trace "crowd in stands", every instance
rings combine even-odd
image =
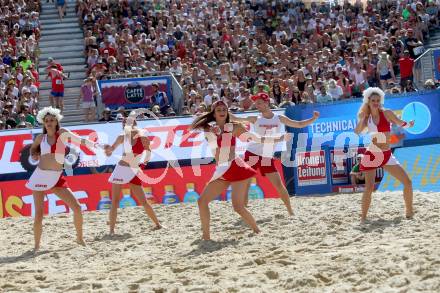
[[[39,53],[38,44],[40,36],[40,24],[39,19],[40,5],[38,0],[0,0],[0,110],[0,130],[16,128],[26,128],[35,126],[36,121],[35,116],[38,110],[39,90],[38,57]]]
[[[85,37],[85,61],[89,88],[92,81],[122,74],[164,71],[172,72],[183,87],[184,95],[183,115],[196,115],[208,110],[213,102],[219,99],[225,100],[233,111],[253,110],[251,95],[264,91],[270,95],[272,108],[301,104],[330,102],[360,97],[363,90],[371,86],[378,86],[390,93],[415,92],[413,70],[414,60],[422,54],[431,29],[439,28],[440,0],[401,1],[373,0],[339,4],[313,3],[307,6],[298,0],[276,0],[216,1],[188,0],[184,1],[140,0],[133,1],[77,0],[76,9]],[[22,92],[25,82],[31,93],[25,104],[29,105],[29,115],[35,114],[38,103],[38,76],[33,68],[38,52],[37,48],[39,33],[38,4],[31,1],[2,1],[1,13],[3,20],[2,43],[3,71],[4,96],[12,96],[16,118],[22,111],[20,102],[27,94]],[[158,102],[151,107],[159,116],[172,116],[176,113]],[[428,80],[427,87],[438,88],[438,81]],[[7,105],[7,98],[2,98],[2,111]],[[88,97],[93,90],[83,89]],[[16,65],[24,61],[25,67]]]
[[[85,50],[89,73],[99,79],[114,74],[141,71],[170,71],[178,78],[185,91],[184,114],[196,114],[207,110],[216,99],[224,99],[232,110],[252,110],[251,96],[261,91],[267,92],[270,96],[273,107],[285,107],[295,104],[336,101],[361,96],[362,91],[368,86],[379,86],[388,92],[397,93],[415,91],[412,70],[415,58],[423,53],[423,45],[429,38],[429,28],[438,28],[440,1],[401,1],[371,0],[364,5],[346,3],[331,7],[324,3],[306,7],[301,1],[199,1],[105,1],[83,0],[78,3],[78,13],[85,32]]]

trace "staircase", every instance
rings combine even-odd
[[[41,52],[39,63],[39,71],[41,83],[40,90],[40,108],[50,106],[49,99],[51,88],[51,79],[45,80],[47,61],[51,56],[55,61],[63,66],[65,74],[70,73],[70,78],[64,81],[65,86],[64,99],[64,116],[63,123],[83,122],[83,112],[81,108],[76,109],[77,99],[80,93],[80,88],[86,76],[85,61],[83,53],[84,45],[84,39],[82,31],[78,23],[78,19],[75,12],[75,0],[67,0],[66,15],[62,21],[59,20],[58,12],[55,7],[55,3],[47,3],[43,0],[42,3],[42,12],[40,16],[41,26],[41,36],[39,44]]]

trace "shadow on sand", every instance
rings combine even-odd
[[[384,230],[386,228],[391,227],[395,227],[400,225],[403,219],[402,217],[397,217],[395,218],[390,220],[379,218],[381,219],[373,220],[368,220],[363,224],[361,224],[354,229],[356,229],[366,233],[371,232]]]
[[[27,261],[36,258],[36,257],[50,253],[66,252],[75,248],[74,246],[66,248],[55,250],[39,250],[39,251],[35,253],[33,249],[24,252],[20,255],[16,256],[2,257],[0,257],[0,265],[3,264],[9,264],[18,262],[23,261]]]
[[[120,242],[124,241],[133,237],[132,234],[128,233],[123,233],[125,234],[115,234],[111,235],[109,234],[105,234],[100,236],[96,236],[94,239],[94,242],[107,241],[120,241]]]
[[[230,246],[234,246],[238,244],[238,241],[235,239],[226,239],[221,241],[207,240],[203,240],[199,239],[192,242],[192,245],[196,245],[198,247],[184,255],[187,256],[199,256],[203,254],[218,251],[222,249]]]

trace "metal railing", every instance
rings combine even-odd
[[[434,79],[434,60],[433,51],[439,49],[440,49],[440,44],[426,50],[423,54],[416,58],[413,71],[414,77],[414,85],[419,89],[423,89],[426,80],[430,79]]]

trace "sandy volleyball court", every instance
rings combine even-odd
[[[126,209],[121,212],[115,238],[107,236],[107,215],[99,212],[85,213],[85,234],[89,247],[75,246],[70,215],[45,218],[41,254],[35,257],[26,252],[33,246],[32,222],[30,218],[0,219],[0,292],[276,292],[440,292],[440,193],[415,193],[416,218],[407,221],[403,217],[403,201],[400,193],[375,194],[369,224],[362,228],[357,224],[360,205],[360,194],[335,196],[322,198],[299,198],[293,200],[296,215],[290,220],[279,200],[251,201],[251,209],[263,231],[262,235],[254,236],[240,221],[228,202],[212,203],[213,218],[212,235],[216,242],[204,243],[198,240],[201,234],[196,205],[156,206],[156,212],[168,229],[159,231],[151,231],[152,226],[139,208]]]

